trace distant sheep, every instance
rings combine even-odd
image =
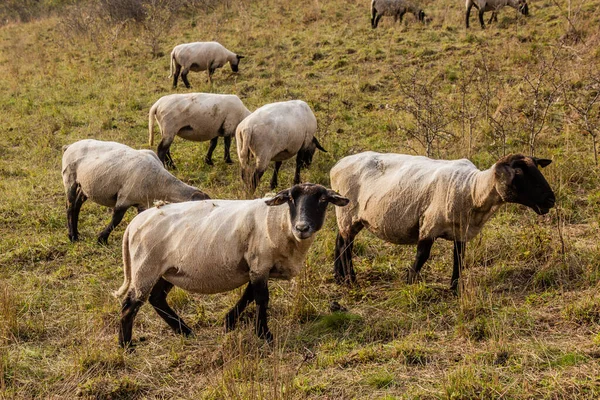
[[[514,8],[524,15],[528,15],[528,6],[526,0],[466,0],[466,28],[469,28],[469,20],[471,9],[474,5],[479,10],[478,17],[483,30],[485,27],[483,17],[484,12],[492,11],[492,15],[488,23],[489,25],[493,20],[497,21],[497,11],[505,6],[508,6]]]
[[[204,160],[206,164],[213,165],[212,154],[217,144],[218,136],[223,137],[224,145],[224,158],[226,163],[232,163],[230,152],[231,139],[235,134],[236,127],[250,112],[236,95],[229,95],[205,93],[189,93],[187,94],[174,94],[161,97],[151,108],[149,114],[149,145],[153,145],[154,135],[153,131],[154,119],[158,122],[161,132],[162,139],[157,148],[158,157],[167,167],[176,168],[170,153],[170,147],[176,135],[191,141],[205,141],[210,140],[209,148]]]
[[[380,19],[384,16],[394,16],[394,22],[400,21],[401,23],[404,14],[408,12],[413,14],[420,22],[425,22],[426,15],[423,10],[406,0],[372,0],[371,5],[371,25],[373,29],[377,28]]]
[[[303,184],[281,191],[271,199],[243,200],[214,200],[194,203],[190,202],[167,205],[158,209],[151,209],[135,217],[126,230],[123,241],[124,283],[114,296],[124,297],[122,303],[119,342],[122,347],[130,346],[134,319],[141,305],[148,299],[157,312],[176,333],[187,335],[192,334],[191,328],[167,305],[166,298],[173,285],[195,293],[211,294],[229,291],[248,283],[243,296],[226,317],[226,330],[233,329],[246,306],[255,300],[257,307],[256,334],[269,341],[273,339],[267,324],[267,311],[269,298],[268,283],[269,278],[288,280],[299,274],[316,233],[323,226],[327,205],[345,206],[349,201],[321,185]]]
[[[209,81],[212,82],[212,76],[215,70],[222,67],[229,62],[233,72],[238,72],[238,67],[240,60],[245,56],[238,55],[230,51],[220,44],[216,42],[194,42],[175,46],[171,53],[170,72],[169,77],[173,76],[173,88],[177,88],[177,83],[180,73],[182,80],[187,88],[191,88],[187,76],[190,70],[195,72],[207,70]]]
[[[155,200],[174,202],[209,199],[208,195],[196,188],[182,182],[166,171],[155,154],[149,150],[136,150],[117,142],[106,142],[88,139],[76,142],[63,148],[62,169],[63,182],[67,198],[67,218],[70,241],[78,241],[78,219],[81,206],[88,198],[97,204],[114,208],[111,222],[98,236],[98,243],[106,243],[111,232],[121,221],[127,209],[133,206],[140,212],[152,206]]]
[[[466,242],[478,234],[488,219],[505,203],[518,203],[529,207],[539,214],[546,214],[555,204],[554,193],[538,168],[549,165],[551,160],[515,155],[504,156],[488,170],[480,171],[467,159],[453,161],[435,160],[418,156],[364,152],[341,159],[330,171],[332,188],[350,199],[350,205],[343,209],[335,209],[339,229],[335,250],[335,278],[340,283],[355,281],[355,274],[352,263],[352,249],[355,236],[364,228],[385,241],[396,244],[417,244],[417,255],[408,275],[408,282],[412,283],[429,256],[434,240],[438,238],[454,241],[454,260],[451,288],[457,290]]]
[[[296,169],[294,179],[294,184],[300,183],[300,168],[310,166],[316,149],[326,152],[314,136],[317,129],[317,120],[310,108],[304,101],[298,100],[268,104],[256,110],[240,123],[236,131],[236,143],[239,161],[241,165],[242,178],[252,193],[255,190],[270,161],[275,161],[274,172],[271,181],[271,190],[277,186],[277,175],[283,161],[296,155]]]

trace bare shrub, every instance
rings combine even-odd
[[[158,57],[160,54],[160,46],[164,41],[165,37],[171,29],[175,14],[179,7],[179,3],[173,0],[150,0],[143,6],[144,12],[144,19],[140,22],[143,28],[143,32],[142,37],[145,43],[150,46],[153,57]]]
[[[569,120],[573,123],[581,130],[584,135],[589,135],[592,141],[592,145],[594,157],[595,165],[598,166],[598,137],[600,133],[600,76],[591,73],[584,77],[583,81],[575,85],[568,86],[572,90],[568,90],[565,84],[563,93],[567,104],[573,112],[569,114]]]

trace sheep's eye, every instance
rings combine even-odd
[[[324,203],[328,201],[328,200],[327,196],[323,196],[319,198],[319,203]]]
[[[524,173],[522,169],[520,168],[515,168],[515,175],[523,175]]]

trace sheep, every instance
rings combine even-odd
[[[157,148],[158,157],[167,167],[176,168],[170,152],[170,147],[176,135],[192,141],[205,141],[210,140],[209,148],[204,160],[206,164],[213,165],[212,154],[217,144],[218,137],[222,135],[224,143],[224,158],[226,163],[231,164],[230,150],[231,140],[237,126],[250,112],[236,95],[230,95],[206,93],[190,93],[186,94],[173,94],[161,97],[151,108],[149,112],[149,144],[153,147],[154,135],[153,131],[154,119],[158,122],[162,139]]]
[[[157,156],[150,150],[136,150],[119,143],[86,139],[63,147],[62,168],[63,182],[67,199],[67,221],[69,238],[71,242],[77,241],[79,237],[77,226],[80,209],[84,202],[89,199],[98,204],[114,208],[111,222],[98,236],[98,243],[107,244],[109,234],[121,221],[128,208],[135,206],[140,213],[152,205],[155,200],[174,202],[209,199],[208,195],[196,188],[183,183],[164,169]]]
[[[187,78],[189,71],[208,71],[208,79],[212,84],[212,76],[215,70],[222,67],[229,62],[233,72],[237,73],[239,62],[244,56],[233,53],[217,42],[194,42],[175,46],[171,53],[169,78],[173,76],[173,88],[177,88],[177,83],[180,72],[182,80],[187,88],[191,87]]]
[[[355,236],[364,228],[385,241],[396,244],[417,244],[416,258],[408,274],[408,283],[415,282],[417,275],[429,256],[434,240],[439,238],[454,241],[454,258],[451,288],[456,293],[466,242],[478,234],[487,220],[505,203],[518,203],[529,207],[539,214],[546,214],[555,204],[554,193],[538,168],[548,166],[552,160],[527,157],[519,154],[506,156],[500,159],[489,169],[480,172],[469,160],[464,159],[452,161],[436,160],[420,156],[364,152],[341,159],[330,171],[332,188],[350,200],[350,205],[343,209],[336,209],[338,229],[334,257],[334,275],[338,283],[353,283],[356,279],[352,263],[352,249]]]
[[[173,285],[195,293],[208,294],[226,292],[249,283],[240,299],[225,317],[226,331],[234,329],[240,315],[248,304],[255,301],[257,305],[256,335],[270,341],[274,339],[267,325],[267,310],[269,298],[268,283],[269,278],[288,280],[299,274],[316,233],[323,225],[328,202],[340,207],[347,205],[349,200],[320,185],[306,183],[283,190],[270,199],[242,200],[218,200],[169,204],[159,209],[153,208],[135,217],[126,230],[123,239],[124,284],[113,294],[118,298],[123,298],[120,323],[119,342],[122,347],[130,347],[134,317],[147,298],[156,311],[177,334],[190,335],[192,329],[167,305],[166,298]]]
[[[268,104],[257,109],[239,124],[236,130],[236,143],[238,156],[241,166],[242,180],[253,194],[270,161],[276,161],[270,187],[274,189],[277,185],[277,175],[283,161],[296,155],[296,169],[293,184],[300,184],[300,168],[310,166],[316,149],[326,152],[314,135],[317,129],[317,121],[309,106],[304,101],[297,100]],[[254,161],[254,167],[252,163],[252,157]]]
[[[497,21],[497,11],[505,6],[509,6],[516,9],[524,15],[528,15],[528,5],[526,0],[466,0],[466,28],[469,28],[469,20],[471,9],[474,5],[479,11],[479,21],[483,30],[485,27],[483,17],[484,12],[492,11],[492,15],[488,22],[489,25],[493,20]]]
[[[405,13],[410,12],[421,22],[425,22],[426,15],[423,10],[419,8],[415,5],[405,0],[372,0],[371,5],[371,25],[373,29],[377,28],[380,19],[384,16],[393,16],[396,23],[399,19],[401,23]]]

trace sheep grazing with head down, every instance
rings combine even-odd
[[[190,93],[186,94],[174,94],[161,97],[151,108],[149,114],[149,145],[153,145],[154,138],[153,127],[155,118],[159,125],[162,139],[157,148],[158,157],[167,167],[176,168],[170,152],[170,148],[175,136],[179,136],[190,141],[205,141],[210,140],[209,148],[204,160],[206,164],[213,165],[212,154],[217,144],[218,137],[223,137],[224,145],[224,158],[226,163],[232,163],[230,152],[231,139],[234,135],[238,125],[250,112],[236,95],[230,95],[206,93]]]
[[[268,283],[269,278],[290,280],[300,272],[316,233],[323,226],[327,205],[345,206],[349,201],[321,185],[303,184],[281,191],[271,199],[243,200],[217,200],[171,204],[139,214],[129,225],[123,239],[124,283],[114,296],[123,297],[119,338],[120,346],[130,346],[134,319],[142,303],[148,299],[156,311],[176,333],[188,335],[192,332],[186,324],[167,304],[166,298],[173,285],[197,293],[209,294],[229,291],[248,283],[243,296],[226,317],[226,330],[234,329],[240,315],[248,304],[255,301],[257,305],[256,333],[267,340],[272,340],[272,335],[267,325],[267,310],[269,298]]]
[[[169,202],[177,202],[208,199],[210,197],[198,189],[182,182],[165,170],[156,155],[151,150],[136,150],[119,143],[86,139],[63,147],[62,170],[63,182],[67,198],[67,221],[70,241],[77,241],[79,236],[77,227],[79,214],[82,205],[88,199],[98,204],[114,209],[111,222],[98,236],[98,243],[106,243],[111,232],[121,221],[128,208],[136,207],[139,213],[153,205],[154,201],[161,200]]]
[[[238,67],[240,60],[245,56],[238,55],[230,51],[217,42],[194,42],[175,46],[171,53],[170,69],[170,73],[169,77],[173,76],[173,88],[177,88],[177,83],[180,73],[182,80],[187,88],[191,87],[187,78],[189,71],[208,71],[208,79],[212,84],[212,76],[215,70],[222,67],[229,62],[233,72],[238,72]]]
[[[466,0],[466,28],[469,28],[469,21],[471,9],[474,5],[478,10],[478,15],[482,30],[485,28],[483,16],[484,12],[492,11],[492,15],[487,23],[490,24],[493,20],[497,21],[497,11],[505,6],[509,6],[517,10],[524,15],[528,15],[528,5],[526,0]]]
[[[298,100],[268,104],[256,110],[239,124],[236,131],[236,143],[238,156],[241,166],[242,179],[246,184],[250,192],[254,192],[270,161],[275,161],[274,172],[271,181],[271,189],[276,188],[278,172],[283,161],[296,155],[296,169],[294,179],[294,184],[300,183],[300,172],[301,168],[310,166],[316,149],[326,152],[314,136],[317,129],[317,120],[310,108],[304,101]]]
[[[364,228],[385,241],[396,244],[417,244],[416,258],[408,274],[408,282],[413,283],[428,257],[435,238],[443,238],[454,242],[454,260],[451,288],[456,291],[462,264],[462,258],[466,242],[478,234],[488,219],[505,203],[518,203],[529,207],[539,214],[546,214],[555,204],[554,193],[538,168],[549,165],[551,160],[515,155],[504,156],[488,170],[480,171],[467,159],[451,161],[435,160],[420,156],[364,152],[341,159],[330,171],[332,188],[350,200],[350,205],[343,209],[336,209],[339,232],[337,237],[335,251],[335,278],[340,283],[356,281],[352,261],[352,249],[355,236]]]
[[[394,22],[400,21],[401,23],[403,17],[407,12],[413,14],[418,21],[425,22],[426,15],[423,10],[406,0],[372,0],[371,5],[371,25],[373,29],[377,28],[380,19],[384,16],[394,16]]]

